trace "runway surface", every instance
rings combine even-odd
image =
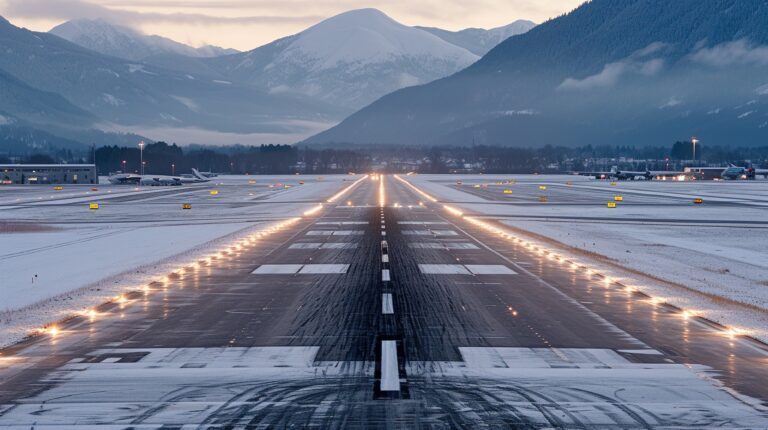
[[[36,337],[1,352],[0,359],[0,428],[122,428],[145,429],[206,428],[429,428],[766,428],[768,417],[760,404],[768,401],[768,349],[747,338],[727,335],[719,328],[553,260],[542,257],[451,215],[390,176],[382,180],[365,180],[339,202],[246,248],[100,308],[98,314],[78,317],[61,325],[59,333]]]

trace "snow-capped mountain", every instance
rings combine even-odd
[[[312,138],[306,142],[394,143],[401,144],[483,144],[528,146],[553,144],[591,145],[666,145],[695,136],[713,145],[755,145],[768,139],[768,2],[763,0],[672,1],[664,0],[591,0],[568,14],[539,25],[526,33],[508,38],[468,68],[445,79],[391,93],[349,117],[339,125]]]
[[[534,22],[526,20],[518,20],[508,25],[490,29],[470,28],[458,31],[450,31],[432,27],[414,27],[433,34],[452,44],[462,47],[481,57],[497,45],[512,36],[525,33],[537,25]]]
[[[463,48],[452,44],[428,32],[401,24],[376,9],[362,9],[347,12],[325,20],[300,33],[274,42],[246,53],[217,58],[209,60],[223,73],[235,80],[246,82],[272,93],[297,93],[342,107],[359,108],[388,93],[404,87],[425,83],[447,76],[471,64],[480,57]]]
[[[86,48],[90,49],[103,54],[136,61],[142,61],[149,57],[164,54],[182,55],[189,57],[212,57],[235,53],[239,51],[207,45],[199,48],[195,48],[164,37],[153,35],[146,35],[127,27],[110,23],[104,20],[79,19],[65,22],[51,29],[50,33]]]

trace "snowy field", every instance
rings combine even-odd
[[[534,175],[488,175],[462,176],[418,175],[407,177],[410,182],[444,202],[460,208],[467,213],[498,220],[530,238],[569,252],[584,261],[600,265],[627,283],[717,321],[741,328],[762,339],[768,339],[768,189],[768,181],[701,181],[697,182],[621,181],[614,183],[576,176]],[[694,198],[702,198],[703,204],[694,204]],[[617,204],[615,208],[606,207],[611,200]]]
[[[191,259],[206,253],[225,242],[303,213],[350,184],[356,177],[344,175],[326,176],[224,176],[203,184],[190,184],[178,187],[136,187],[106,184],[81,186],[67,185],[57,192],[52,186],[2,186],[0,192],[0,345],[12,342],[44,324],[58,320],[77,310],[103,302],[177,265],[179,259]],[[181,209],[184,202],[193,205],[189,211]],[[100,204],[97,210],[90,209],[91,202]]]

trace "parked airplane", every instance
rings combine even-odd
[[[204,176],[196,169],[192,169],[192,177],[157,175],[143,175],[128,173],[120,173],[109,176],[108,181],[113,184],[120,185],[133,185],[156,186],[179,186],[185,183],[199,183],[208,182],[212,180]]]
[[[617,166],[613,166],[610,171],[604,172],[580,172],[579,175],[586,176],[593,176],[597,179],[635,180],[636,179],[652,180],[653,178],[665,176],[665,177],[678,176],[683,172],[673,171],[652,171],[648,170],[642,171],[633,171],[619,170]]]
[[[720,175],[721,179],[732,180],[737,180],[742,179],[747,180],[751,180],[755,179],[757,175],[761,175],[765,178],[768,178],[768,169],[758,169],[751,167],[739,167],[731,164],[728,168],[724,169]]]

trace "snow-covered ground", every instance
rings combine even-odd
[[[614,183],[575,176],[487,175],[452,177],[436,175],[417,175],[406,179],[440,200],[471,214],[499,220],[528,237],[568,252],[581,260],[600,265],[628,283],[686,309],[692,309],[714,320],[746,329],[760,339],[768,339],[768,190],[768,181],[690,182],[628,181]],[[606,206],[618,195],[624,198],[613,209]],[[705,202],[700,205],[692,203],[697,196]]]
[[[55,191],[52,186],[14,186],[0,188],[0,345],[12,342],[44,324],[63,318],[74,311],[103,302],[179,265],[179,261],[192,261],[237,238],[301,214],[350,184],[355,177],[338,175],[321,177],[293,176],[226,176],[205,184],[176,187],[134,187],[105,184],[94,186],[64,186],[63,190]],[[90,203],[99,203],[99,210],[89,210]],[[183,210],[182,203],[190,203],[193,209]]]

